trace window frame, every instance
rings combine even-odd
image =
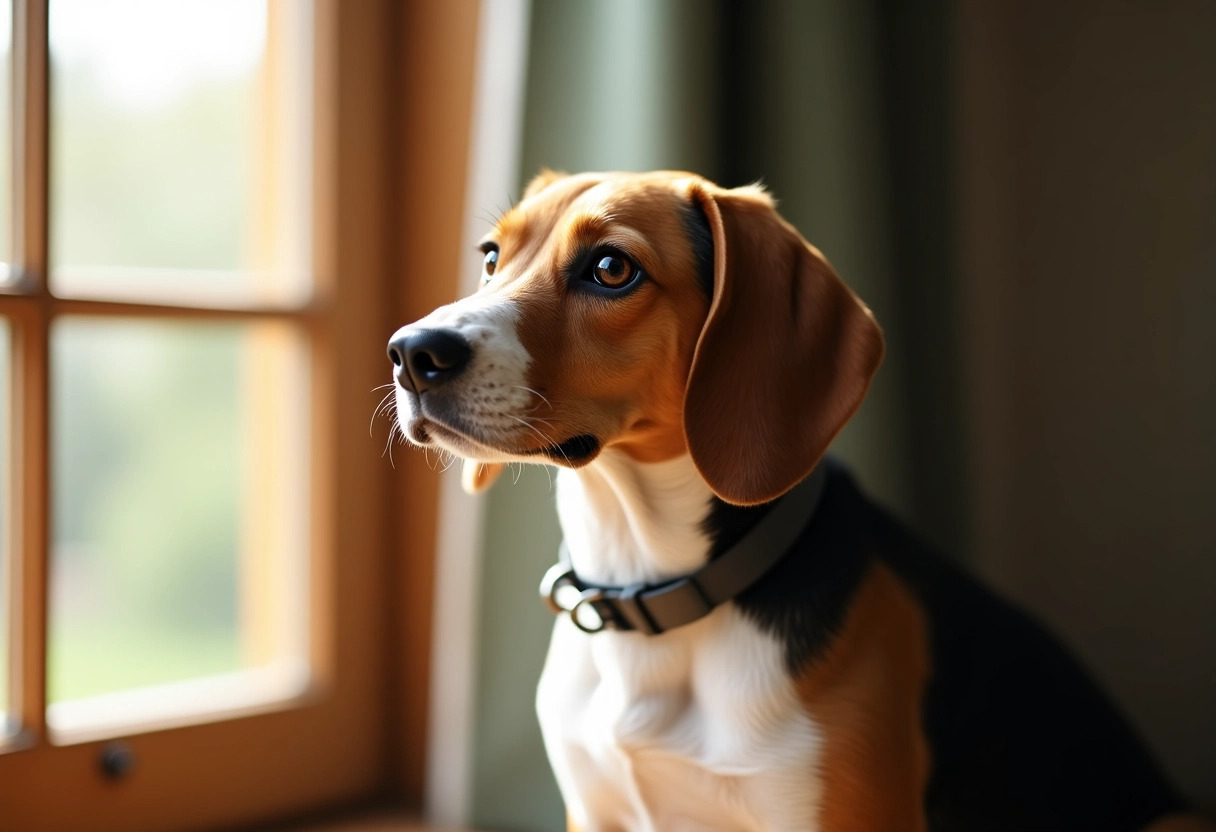
[[[0,749],[0,782],[4,787],[0,832],[80,828],[124,830],[204,829],[252,823],[386,794],[416,806],[423,792],[437,480],[420,455],[401,455],[391,469],[367,435],[367,418],[377,401],[371,389],[388,379],[382,344],[392,329],[456,294],[467,141],[472,81],[477,0],[438,4],[368,0],[315,0],[313,299],[299,309],[197,307],[56,298],[47,290],[48,100],[47,0],[14,0],[15,190],[22,202],[15,218],[13,262],[21,264],[18,279],[0,289],[0,314],[10,320],[13,336],[11,555],[15,713],[24,730]],[[293,321],[305,331],[311,347],[312,657],[314,672],[325,683],[299,701],[229,718],[123,737],[136,762],[129,777],[108,781],[99,766],[105,740],[52,746],[45,725],[49,487],[48,334],[53,318],[73,313],[93,316]],[[430,263],[450,280],[401,282],[411,249],[430,250]],[[410,227],[411,209],[434,187],[452,195]],[[460,47],[444,51],[437,46],[454,38]]]

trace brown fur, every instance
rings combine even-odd
[[[865,832],[869,830],[913,831],[924,829],[922,798],[929,767],[929,753],[921,728],[921,705],[931,663],[927,649],[927,623],[920,608],[900,582],[885,566],[872,566],[840,632],[824,658],[811,664],[796,685],[808,711],[826,734],[820,775],[823,791],[820,828],[837,832]]]
[[[537,430],[524,447],[535,448],[580,434],[591,434],[642,462],[656,462],[689,453],[714,492],[732,503],[752,504],[774,499],[807,474],[861,401],[883,353],[881,333],[867,309],[842,283],[822,256],[777,215],[770,199],[757,188],[725,190],[688,173],[563,175],[545,171],[528,186],[522,203],[502,217],[486,240],[500,247],[496,275],[487,290],[505,292],[522,310],[519,335],[530,356],[529,385],[537,394]],[[649,279],[627,296],[610,300],[564,289],[565,269],[580,246],[614,245],[633,258]],[[703,210],[712,231],[716,274],[712,306],[699,286],[685,216],[693,203]],[[470,491],[487,487],[498,469],[483,467],[465,477]],[[790,311],[788,316],[771,314],[774,308]]]
[[[531,358],[529,384],[540,396],[535,413],[545,434],[555,440],[587,432],[645,462],[670,459],[685,452],[682,418],[684,388],[696,339],[709,306],[696,283],[695,265],[680,211],[687,194],[681,194],[674,175],[655,174],[619,181],[583,176],[556,180],[544,188],[528,187],[533,196],[503,217],[489,238],[501,247],[497,272],[491,286],[517,301],[522,314],[518,332]],[[648,279],[627,297],[610,300],[564,289],[564,268],[579,245],[595,246],[608,244],[622,249],[642,268]]]
[[[714,240],[715,272],[713,304],[699,342],[685,402],[685,421],[690,453],[703,478],[727,502],[749,505],[771,501],[808,475],[834,438],[860,405],[884,352],[882,333],[870,312],[837,276],[824,257],[777,214],[770,198],[754,187],[726,191],[704,184],[694,190],[710,222]]]

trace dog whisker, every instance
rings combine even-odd
[[[556,426],[551,421],[535,416],[523,417],[530,423],[537,423],[545,425],[552,430],[556,430]]]
[[[542,394],[532,388],[520,385],[513,385],[514,388],[526,391],[538,397],[552,410],[553,406],[549,400]]]
[[[456,460],[455,455],[445,451],[441,455],[441,459],[442,467],[440,472],[445,473],[449,470]]]
[[[395,471],[395,463],[392,454],[392,447],[394,435],[399,428],[399,426],[394,418],[388,436],[386,440],[385,447],[381,455],[382,459],[387,452],[390,461],[390,465]]]
[[[559,443],[528,422],[515,416],[509,416],[514,420],[523,425],[534,432],[539,436],[547,443],[559,451],[568,464],[572,464],[566,454],[561,448]]]
[[[369,421],[368,430],[369,438],[371,438],[373,434],[373,426],[376,419],[384,409],[388,400],[395,394],[391,391],[380,400]],[[393,403],[395,406],[395,401]],[[379,389],[383,388],[375,388]]]

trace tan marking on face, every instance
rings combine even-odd
[[[518,335],[529,355],[528,385],[544,397],[529,414],[555,444],[581,434],[593,434],[604,446],[615,445],[637,460],[654,463],[686,453],[682,418],[684,390],[695,346],[710,303],[699,283],[685,215],[692,205],[688,190],[690,175],[662,173],[642,176],[597,175],[558,180],[504,216],[491,236],[501,249],[495,279],[482,291],[503,292],[519,309]],[[581,284],[589,275],[569,273],[577,258],[605,246],[618,250],[645,273],[641,284],[616,297]],[[591,258],[584,256],[581,262],[585,272]]]
[[[820,774],[824,798],[820,814],[820,828],[843,832],[884,829],[924,830],[923,797],[929,771],[929,753],[922,725],[922,703],[929,672],[928,635],[924,614],[903,585],[886,566],[871,566],[839,636],[834,640],[825,657],[811,664],[797,681],[797,692],[825,737]]]

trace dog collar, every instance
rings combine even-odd
[[[826,479],[826,465],[820,465],[807,477],[783,496],[755,527],[724,553],[693,573],[663,582],[613,586],[595,585],[579,579],[571,566],[569,552],[563,540],[559,552],[559,562],[547,571],[540,585],[541,597],[555,614],[567,613],[578,628],[589,634],[609,629],[656,635],[700,619],[724,602],[736,597],[751,586],[782,558],[804,529],[821,497]]]

